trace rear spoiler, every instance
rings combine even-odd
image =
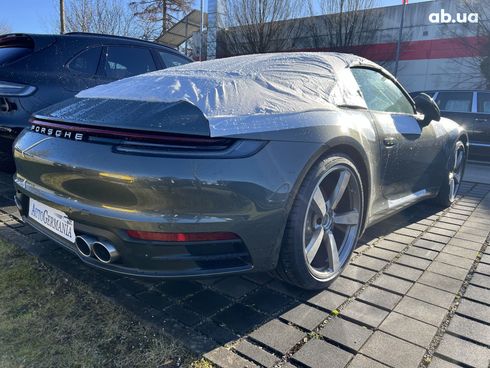
[[[37,51],[49,46],[56,41],[56,36],[52,35],[33,35],[18,33],[11,33],[11,34],[0,35],[0,48],[5,47],[16,47],[29,48],[33,50],[33,51]]]

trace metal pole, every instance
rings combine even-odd
[[[202,55],[203,47],[203,29],[204,19],[204,15],[203,8],[204,10],[203,0],[201,0],[200,3],[201,18],[200,23],[200,44],[199,61],[202,61],[203,59]]]
[[[166,1],[162,1],[162,35],[166,33],[167,29],[166,21],[167,15],[167,5]]]
[[[188,18],[189,20],[188,16],[189,14],[186,15],[185,32],[185,55],[188,56]]]
[[[60,34],[64,34],[65,32],[65,13],[64,4],[64,0],[60,0]]]
[[[402,34],[404,23],[405,9],[408,2],[408,0],[402,0],[402,13],[399,31],[399,34],[397,44],[396,54],[395,59],[394,75],[396,78],[398,71],[398,66],[399,62],[401,45],[402,39]]]

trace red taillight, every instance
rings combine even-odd
[[[127,234],[132,238],[142,240],[158,241],[181,242],[209,241],[226,240],[234,240],[239,238],[236,234],[229,232],[210,232],[188,233],[178,233],[156,232],[152,232],[132,230],[127,230]]]

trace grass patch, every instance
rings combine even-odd
[[[159,331],[141,323],[122,308],[93,292],[85,285],[46,265],[12,245],[0,241],[0,367],[144,367],[206,367],[181,345],[173,341]]]

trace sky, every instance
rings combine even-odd
[[[7,24],[12,32],[25,33],[50,33],[55,31],[55,27],[59,1],[57,0],[0,0],[0,24]],[[402,0],[378,0],[379,6],[388,6],[401,4]],[[410,3],[420,2],[429,0],[409,0]],[[196,9],[199,6],[200,0],[195,0]],[[204,0],[205,8],[208,1]],[[327,0],[314,0],[317,1],[329,1]],[[128,2],[131,0],[119,0]]]

